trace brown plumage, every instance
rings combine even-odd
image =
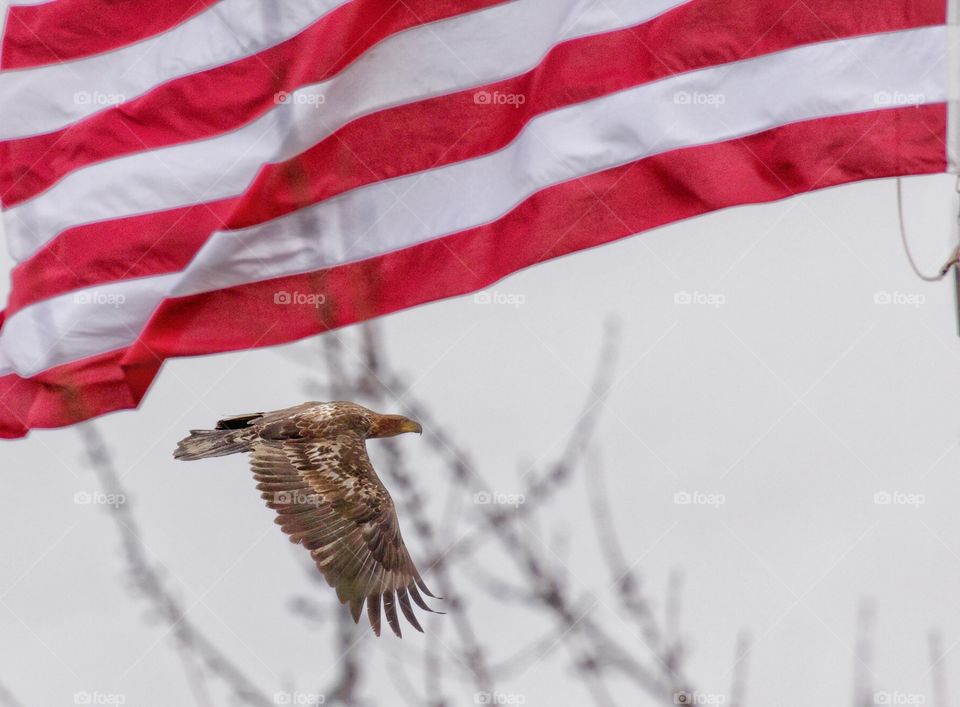
[[[430,612],[419,591],[434,597],[423,582],[404,545],[392,499],[373,468],[366,451],[365,439],[422,431],[419,424],[400,415],[381,415],[351,402],[311,402],[269,413],[257,413],[219,420],[214,430],[195,430],[177,445],[175,459],[191,460],[250,451],[252,471],[267,505],[278,513],[276,521],[293,542],[305,545],[325,578],[358,623],[365,602],[373,631],[380,636],[381,609],[396,636],[402,636],[396,607],[417,630],[422,631],[410,601]]]

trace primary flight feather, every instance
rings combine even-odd
[[[396,607],[417,630],[422,631],[410,601],[431,613],[419,591],[434,597],[422,580],[402,540],[394,503],[375,471],[365,449],[365,439],[422,431],[420,424],[400,415],[382,415],[350,402],[310,402],[270,413],[256,413],[221,419],[213,430],[192,430],[190,436],[180,441],[174,454],[176,459],[193,460],[244,452],[251,453],[251,467],[266,505],[278,513],[276,521],[292,541],[305,546],[342,603],[347,604],[356,623],[365,605],[373,631],[380,636],[381,608],[396,636],[402,635]]]

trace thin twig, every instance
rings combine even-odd
[[[137,589],[167,625],[168,630],[175,638],[178,649],[188,655],[181,658],[188,661],[191,655],[196,657],[204,668],[225,683],[241,703],[262,707],[274,704],[273,700],[249,681],[244,670],[237,665],[210,639],[190,621],[182,606],[167,589],[160,575],[146,557],[130,496],[114,466],[112,458],[95,424],[91,422],[78,426],[90,466],[96,474],[105,492],[113,494],[118,498],[125,498],[127,502],[110,507],[110,515],[120,536],[127,567]]]
[[[933,707],[946,707],[950,704],[946,674],[944,662],[945,658],[940,631],[934,630],[929,633],[928,640],[933,696]]]
[[[744,707],[746,703],[746,688],[749,663],[749,656],[751,648],[751,637],[745,632],[741,632],[738,636],[735,651],[734,664],[732,672],[729,707]]]
[[[0,704],[4,707],[24,707],[24,706],[3,683],[0,683]]]
[[[857,616],[854,674],[854,693],[853,700],[855,707],[869,707],[874,704],[873,659],[873,650],[874,612],[871,602],[863,601],[860,605]]]

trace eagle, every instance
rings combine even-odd
[[[277,512],[276,522],[293,542],[305,546],[328,584],[335,589],[340,602],[347,605],[354,620],[358,624],[365,603],[374,634],[381,635],[381,607],[394,634],[401,636],[397,604],[411,626],[423,632],[411,605],[411,599],[423,610],[439,614],[427,605],[420,592],[436,599],[421,578],[402,540],[394,502],[374,469],[366,450],[365,440],[423,431],[420,424],[401,415],[380,414],[348,401],[324,402],[313,401],[277,411],[222,418],[213,430],[191,430],[190,435],[179,442],[173,457],[184,461],[249,452],[253,474],[266,505]]]

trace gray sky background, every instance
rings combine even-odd
[[[503,494],[520,490],[524,464],[555,456],[580,413],[607,317],[623,325],[623,351],[597,440],[610,479],[616,525],[652,596],[661,601],[671,569],[684,571],[683,628],[691,644],[690,674],[704,692],[727,693],[737,630],[748,629],[755,639],[749,667],[748,704],[809,705],[850,704],[854,672],[854,631],[858,602],[872,596],[877,611],[876,688],[931,701],[927,633],[932,626],[943,631],[947,679],[960,691],[960,488],[955,479],[960,457],[960,355],[951,285],[919,283],[909,270],[898,240],[893,180],[837,188],[772,204],[735,208],[663,228],[518,273],[490,289],[524,297],[521,307],[476,304],[472,295],[428,305],[382,319],[391,355],[415,382],[414,393],[445,419]],[[171,450],[189,428],[209,426],[222,414],[283,407],[303,400],[302,381],[312,373],[275,349],[169,361],[139,411],[112,414],[96,422],[112,448],[139,515],[144,542],[197,622],[222,642],[268,693],[283,689],[313,690],[329,682],[336,667],[326,634],[304,629],[286,607],[291,596],[322,591],[306,579],[297,551],[275,527],[240,456],[187,465],[173,462]],[[97,490],[92,473],[80,463],[79,434],[69,429],[35,432],[26,440],[0,444],[4,492],[0,498],[0,680],[29,705],[70,705],[77,691],[123,694],[128,705],[189,704],[181,669],[160,626],[144,626],[142,604],[124,586],[117,536],[103,508],[74,504],[74,493]],[[608,577],[597,559],[581,483],[559,497],[543,529],[544,553],[559,552],[577,585],[604,595]],[[952,177],[935,175],[905,182],[908,225],[917,259],[932,272],[950,248],[957,204]],[[523,695],[527,705],[554,705],[585,697],[568,679],[566,661],[550,660],[500,690]],[[547,625],[478,603],[487,642],[506,648]],[[384,665],[403,659],[406,643],[431,640],[447,617],[429,617],[426,637],[366,639],[360,649]],[[682,491],[724,494],[720,508],[674,503]],[[877,492],[922,494],[920,506],[875,504]],[[601,603],[610,630],[628,638],[633,632]],[[384,677],[374,696],[391,705],[392,684]],[[430,480],[444,470],[426,462],[416,472]],[[502,557],[489,553],[490,570],[508,572]],[[414,455],[423,441],[409,435],[400,442]],[[288,346],[313,356],[315,340]],[[691,293],[694,304],[677,304],[679,292]],[[456,704],[474,704],[470,692],[456,696]],[[424,554],[407,531],[414,559]],[[697,304],[702,294],[723,305]]]

